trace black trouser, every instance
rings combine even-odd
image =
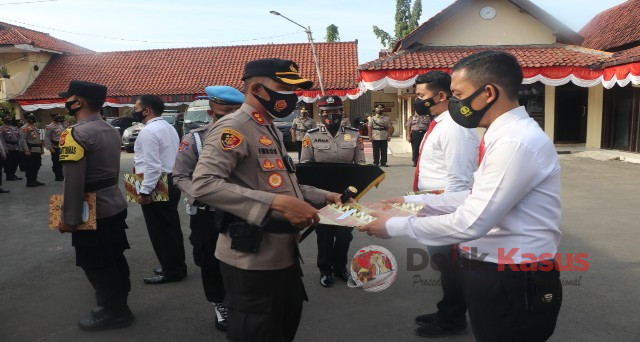
[[[302,147],[302,141],[296,141],[295,143],[297,147],[298,155],[298,162],[300,162]]]
[[[41,166],[41,153],[31,152],[29,156],[25,155],[25,171],[27,182],[33,182],[37,181],[38,172]]]
[[[457,250],[455,250],[453,245],[448,245],[444,246],[427,246],[432,261],[436,265],[441,276],[441,285],[443,292],[443,297],[437,304],[437,309],[438,323],[441,327],[449,329],[465,325],[467,307],[465,301],[460,277],[460,273],[456,262],[457,254]]]
[[[418,131],[414,130],[415,131],[411,131],[410,138],[410,140],[412,148],[412,160],[414,164],[418,161],[420,146],[423,138],[426,133],[426,130],[422,131]]]
[[[6,160],[2,159],[2,157],[0,157],[0,188],[2,185],[2,170],[4,167],[6,163]]]
[[[130,312],[127,303],[127,298],[130,291],[129,266],[123,253],[129,246],[125,230],[127,226],[125,220],[128,212],[125,210],[113,216],[97,220],[97,231],[79,231],[72,233],[72,243],[76,251],[76,265],[82,268],[95,291],[97,305],[103,307],[106,312],[116,315]]]
[[[334,272],[342,272],[347,266],[349,245],[353,238],[352,232],[353,228],[324,225],[318,225],[315,230],[317,235],[318,254],[317,261],[317,265],[320,270],[321,274],[330,274]]]
[[[7,151],[7,158],[4,165],[5,166],[5,170],[4,171],[7,178],[12,178],[16,176],[16,171],[18,167],[18,163],[20,158],[20,151],[14,150],[12,151]]]
[[[226,290],[225,305],[229,308],[229,312],[227,336],[228,340],[236,342],[283,342],[293,341],[297,331],[301,317],[303,300],[307,300],[299,266],[295,265],[279,270],[244,270],[219,262]]]
[[[60,179],[63,178],[62,165],[59,160],[60,154],[60,149],[58,148],[54,148],[53,152],[51,154],[52,165],[52,169],[54,173],[56,179]]]
[[[387,163],[387,157],[388,141],[386,140],[373,140],[372,143],[373,151],[374,165],[380,165],[378,164],[386,165]]]
[[[141,206],[147,228],[153,248],[162,268],[164,274],[169,277],[182,277],[186,276],[187,268],[185,261],[185,253],[179,215],[177,206],[180,199],[180,190],[176,188],[172,181],[170,174],[168,177],[169,197],[169,201],[165,202],[154,202]]]
[[[198,209],[196,214],[190,216],[190,227],[192,231],[189,237],[190,242],[193,247],[193,256],[195,264],[200,267],[203,286],[206,297],[208,301],[216,303],[222,303],[225,296],[225,291],[218,259],[215,258],[215,254],[216,246],[219,234],[215,226],[214,221],[215,215],[213,211]]]
[[[26,159],[27,158],[24,152],[21,151],[18,160],[18,164],[20,171],[25,172],[26,172],[27,167],[26,164],[27,164]]]
[[[496,264],[461,259],[463,287],[472,327],[476,342],[500,342],[505,341],[532,342],[545,341],[553,334],[562,300],[562,289],[558,271],[554,268],[550,271],[525,272],[521,271],[511,271],[508,266],[502,272],[498,269]],[[543,277],[546,283],[545,289],[537,300],[537,304],[543,304],[541,297],[548,293],[554,293],[550,303],[531,309],[527,309],[526,303],[531,303],[533,299],[525,299],[527,293],[531,293],[532,289],[541,289],[540,284],[532,285],[528,279],[535,273],[543,272],[532,277]]]

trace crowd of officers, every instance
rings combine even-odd
[[[444,189],[445,193],[390,198],[387,202],[417,202],[434,211],[426,216],[402,218],[373,213],[377,219],[358,230],[380,238],[408,236],[427,246],[444,247],[463,274],[448,279],[442,269],[444,299],[438,303],[438,312],[417,317],[417,335],[431,337],[448,336],[466,332],[465,311],[469,313],[474,335],[478,341],[544,341],[553,334],[562,298],[561,287],[553,259],[526,263],[525,253],[515,255],[516,262],[507,263],[511,272],[498,272],[497,248],[516,246],[535,255],[555,255],[560,238],[559,164],[552,143],[516,100],[523,73],[515,58],[505,52],[483,52],[462,59],[454,69],[453,78],[443,73],[429,73],[417,79],[417,115],[434,115],[425,131],[426,119],[414,118],[408,127],[422,138],[415,162],[414,191]],[[294,163],[273,120],[291,115],[298,103],[294,90],[311,88],[313,83],[300,76],[296,62],[271,58],[247,62],[243,75],[244,94],[225,86],[208,88],[212,122],[158,153],[153,139],[136,146],[135,166],[145,175],[167,173],[169,189],[177,188],[187,195],[194,258],[201,269],[206,298],[214,304],[217,329],[226,330],[230,341],[294,341],[307,295],[301,278],[300,231],[319,224],[318,209],[329,204],[342,204],[341,194],[299,184]],[[71,233],[78,263],[96,291],[97,307],[78,325],[85,330],[100,330],[130,326],[134,317],[126,302],[130,288],[128,263],[123,253],[129,246],[126,235],[127,206],[119,187],[120,135],[97,114],[106,99],[106,86],[73,80],[60,96],[66,99],[66,108],[79,122],[65,130],[59,138],[65,181],[60,231]],[[364,164],[364,144],[356,129],[343,125],[343,102],[335,95],[319,99],[320,126],[302,131],[313,123],[302,114],[292,127],[301,148],[300,161]],[[350,230],[332,231],[320,226],[318,230],[318,264],[322,286],[331,287],[334,275],[347,281],[346,251],[352,238]],[[165,106],[157,95],[143,95],[136,103],[134,115],[142,116],[146,125],[138,138],[164,130],[160,116]],[[379,107],[369,121],[369,135],[374,144],[374,164],[386,165],[386,143],[394,129]],[[83,219],[85,192],[96,192],[97,231],[77,230]],[[175,199],[151,212],[153,183],[142,184],[138,201],[149,214],[179,210]],[[148,285],[182,280],[187,272],[169,274],[162,260],[164,251],[153,243],[162,266],[155,278],[144,278]],[[460,191],[448,190],[467,169],[477,169],[474,184],[465,183]],[[24,149],[39,154],[35,141],[28,125],[24,130]],[[468,248],[485,251],[489,261],[473,258]],[[448,209],[429,207],[435,196],[441,196]],[[478,144],[474,128],[489,128],[484,140]],[[153,242],[151,226],[161,224],[144,216]],[[551,272],[535,268],[551,265]],[[440,172],[451,176],[430,178]],[[537,214],[523,217],[522,211]],[[513,270],[520,265],[529,271]],[[410,131],[408,139],[418,141]]]
[[[40,131],[37,127],[37,119],[34,114],[30,113],[25,116],[27,123],[8,115],[0,118],[2,122],[0,129],[0,193],[8,193],[9,191],[2,189],[2,172],[4,168],[5,181],[16,181],[24,179],[17,175],[18,170],[25,173],[27,187],[36,187],[46,185],[38,180],[38,173],[41,166],[42,155],[45,148],[51,152],[52,168],[56,181],[63,181],[62,165],[59,160],[60,151],[59,146],[60,136],[65,128],[65,119],[63,115],[52,115],[52,122],[45,127],[44,135],[42,139]]]

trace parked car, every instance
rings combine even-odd
[[[189,106],[184,116],[183,131],[185,135],[190,131],[197,128],[205,126],[212,120],[207,111],[210,109],[208,97],[204,96],[200,96],[193,102]]]
[[[183,114],[178,112],[177,110],[167,110],[162,113],[161,117],[175,128],[178,134],[180,139],[182,138],[183,134]]]
[[[121,137],[126,129],[130,127],[134,124],[135,120],[131,117],[108,117],[104,119],[115,128],[119,131]]]
[[[284,118],[275,118],[273,121],[274,125],[282,132],[283,136],[283,141],[288,151],[289,150],[296,150],[297,146],[293,143],[291,135],[291,129],[293,120],[299,115],[299,110],[295,109],[293,113],[288,116]]]
[[[134,149],[135,141],[140,131],[145,125],[142,123],[135,122],[132,126],[124,130],[122,137],[122,144],[125,149],[128,153],[133,153]]]

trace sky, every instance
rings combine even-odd
[[[244,0],[240,1],[200,0],[181,1],[155,0],[0,0],[0,21],[25,27],[44,32],[95,51],[137,50],[182,47],[307,42],[307,36],[301,28],[283,18],[270,14],[269,10],[275,10],[305,26],[310,26],[316,42],[324,41],[327,25],[334,24],[339,27],[341,41],[358,41],[359,63],[363,63],[377,58],[382,46],[373,33],[372,26],[376,25],[392,34],[394,29],[395,0],[294,0]],[[598,13],[625,0],[532,0],[536,4],[576,31],[581,28]],[[423,0],[423,11],[420,21],[422,23],[452,3],[452,0]]]

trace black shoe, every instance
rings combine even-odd
[[[7,177],[6,180],[9,181],[16,181],[24,179],[22,177],[18,177],[14,175],[13,176]]]
[[[418,324],[422,325],[431,323],[437,320],[437,313],[428,313],[430,314],[426,314],[418,316],[415,318],[415,322]]]
[[[335,272],[334,274],[337,278],[341,279],[346,282],[350,279],[350,273],[345,269],[340,272]]]
[[[435,338],[452,336],[459,335],[466,333],[467,329],[466,322],[462,325],[457,326],[449,328],[450,327],[444,327],[440,325],[438,320],[431,323],[426,324],[419,327],[415,329],[416,335],[423,337]]]
[[[78,323],[79,328],[83,330],[90,331],[95,331],[111,329],[124,328],[130,326],[135,319],[132,313],[129,312],[121,315],[114,315],[104,312],[102,314],[96,317],[89,319],[80,320]]]
[[[37,183],[33,182],[27,182],[26,187],[38,187],[39,185]]]
[[[321,276],[320,280],[320,284],[324,287],[328,288],[333,286],[333,280],[331,274],[325,274]]]
[[[216,329],[220,331],[227,331],[227,326],[228,308],[226,307],[221,303],[214,303],[215,325]]]
[[[413,167],[416,167],[417,166],[417,162],[413,162]]]
[[[153,270],[154,274],[159,275],[163,275],[162,268],[160,267],[158,268],[157,268]]]
[[[4,189],[0,187],[0,193],[8,193],[11,191],[5,190]]]
[[[97,306],[91,310],[90,314],[92,318],[96,318],[104,314],[105,312],[103,307],[101,306]]]
[[[183,277],[170,277],[163,274],[164,275],[157,275],[153,277],[147,278],[143,278],[144,283],[147,284],[162,284],[172,282],[177,282],[181,281],[185,278]]]
[[[46,184],[41,182],[40,182],[36,180],[34,183],[38,186],[43,186]]]

